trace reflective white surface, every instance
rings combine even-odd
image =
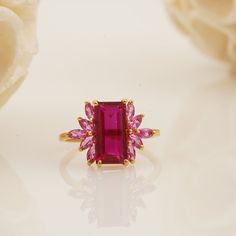
[[[0,234],[6,236],[22,235],[26,236],[39,235],[47,236],[58,235],[118,235],[203,236],[234,236],[236,231],[236,81],[224,66],[210,60],[197,52],[172,26],[165,14],[163,5],[158,1],[104,1],[81,1],[59,2],[51,0],[41,2],[39,29],[40,51],[34,60],[28,78],[20,89],[10,101],[0,112]],[[161,128],[161,138],[145,140],[145,152],[138,153],[136,167],[97,170],[87,167],[84,153],[76,153],[77,144],[58,142],[58,133],[77,127],[76,117],[84,115],[83,104],[85,100],[115,100],[129,97],[135,101],[136,110],[146,115],[143,123],[144,127]]]

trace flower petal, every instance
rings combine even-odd
[[[143,117],[145,117],[141,114],[139,115],[138,115],[132,118],[129,124],[129,128],[134,129],[136,129],[141,125]]]
[[[130,138],[132,142],[132,145],[137,148],[140,149],[141,149],[143,148],[143,144],[141,138],[138,136],[134,134],[132,134],[131,133]]]
[[[86,149],[91,147],[93,145],[94,137],[93,136],[89,136],[85,138],[81,141],[80,146],[80,151],[82,151]]]
[[[90,162],[91,165],[95,160],[96,154],[95,148],[95,145],[91,146],[93,147],[90,147],[87,153],[87,161]]]
[[[93,130],[93,126],[92,122],[89,121],[89,120],[81,118],[78,118],[79,123],[82,129],[86,130],[88,132]]]
[[[80,139],[78,140],[83,139],[86,137],[87,132],[84,130],[79,129],[75,129],[73,130],[72,130],[68,132],[68,136],[72,139]]]
[[[142,128],[144,129],[140,129],[138,134],[140,138],[149,138],[153,136],[154,135],[154,131],[152,129],[146,128]]]
[[[85,105],[85,111],[86,115],[88,118],[89,119],[95,118],[94,117],[94,108],[91,103],[87,102]]]
[[[127,105],[127,107],[126,114],[128,119],[134,118],[133,117],[135,112],[135,108],[132,101],[129,101]]]

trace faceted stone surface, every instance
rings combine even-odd
[[[135,108],[133,104],[133,102],[128,102],[127,107],[127,111],[126,112],[127,118],[129,118],[130,119],[131,117],[132,119],[135,113]]]
[[[130,137],[131,141],[133,146],[139,149],[141,149],[141,148],[143,145],[142,141],[140,137],[134,134],[131,134]]]
[[[86,149],[87,149],[93,145],[94,137],[93,136],[89,136],[85,138],[81,141],[80,146],[80,150],[82,151]]]
[[[139,137],[142,138],[149,138],[153,136],[154,135],[154,131],[152,129],[146,128],[142,128],[144,129],[140,129],[139,132]]]
[[[72,130],[68,133],[69,137],[73,139],[77,139],[79,140],[85,138],[87,133],[86,130],[77,129],[73,129],[75,130]]]
[[[142,123],[143,115],[138,115],[134,117],[133,117],[130,122],[129,127],[129,128],[133,129],[137,129],[141,124]]]
[[[99,102],[95,109],[95,121],[94,119],[95,124],[96,138],[95,142],[96,150],[96,163],[101,160],[103,164],[123,164],[125,159],[127,159],[127,135],[126,131],[127,127],[126,112],[126,105],[121,102]]]
[[[92,119],[94,116],[94,108],[91,103],[87,102],[85,105],[85,110],[86,116],[89,118],[87,119]]]
[[[90,147],[87,153],[87,161],[88,161],[92,164],[95,160],[96,157],[95,152],[96,154],[95,150],[95,146],[93,145],[94,146]]]

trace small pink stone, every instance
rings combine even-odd
[[[81,139],[85,138],[85,137],[87,133],[85,130],[77,129],[73,129],[75,130],[71,130],[68,134],[69,137],[73,139]]]
[[[79,121],[79,125],[80,123],[81,128],[87,131],[92,131],[93,130],[93,126],[92,122],[91,122],[88,120],[80,118]]]
[[[91,103],[86,103],[85,108],[85,112],[88,118],[88,119],[92,119],[94,116],[94,108]]]
[[[90,147],[87,153],[87,161],[88,161],[92,164],[95,160],[96,157],[95,146],[93,145],[94,146]]]
[[[135,108],[133,104],[133,102],[128,102],[127,107],[126,114],[127,118],[130,118],[128,119],[133,118],[135,112]]]
[[[84,139],[82,141],[80,145],[80,150],[84,150],[92,146],[93,145],[94,137],[93,136],[89,136]]]
[[[153,130],[148,128],[144,128],[139,130],[139,134],[138,134],[140,138],[149,138],[153,136],[154,134]]]
[[[140,137],[134,134],[132,134],[131,133],[130,138],[132,142],[132,145],[137,148],[140,149],[141,149],[143,145],[142,141]]]
[[[143,115],[138,115],[134,117],[133,117],[130,122],[129,127],[129,128],[133,129],[137,129],[141,124],[142,123]]]
[[[129,162],[130,161],[134,161],[135,159],[136,153],[134,148],[133,145],[129,145],[128,148],[127,153]]]

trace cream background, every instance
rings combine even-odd
[[[87,235],[121,235],[200,236],[234,236],[236,232],[236,109],[236,83],[225,67],[205,57],[194,49],[185,37],[177,32],[166,15],[163,4],[158,0],[136,1],[132,0],[120,1],[96,0],[81,1],[75,0],[63,1],[49,0],[41,2],[38,31],[40,51],[33,61],[28,78],[10,101],[0,112],[0,234],[6,236],[20,235],[27,236],[38,235],[42,236]],[[95,99],[113,100],[131,97],[135,102],[137,111],[146,114],[143,126],[161,128],[161,138],[145,141],[146,154],[137,156],[137,164],[134,169],[110,171],[95,171],[87,169],[83,154],[70,161],[70,154],[77,148],[76,144],[60,143],[56,136],[61,132],[77,127],[76,117],[84,114],[82,101]],[[154,167],[147,157],[155,158],[155,168],[157,179],[153,182],[148,182],[147,177]],[[68,171],[73,178],[68,186],[68,178],[62,170],[69,160]]]

